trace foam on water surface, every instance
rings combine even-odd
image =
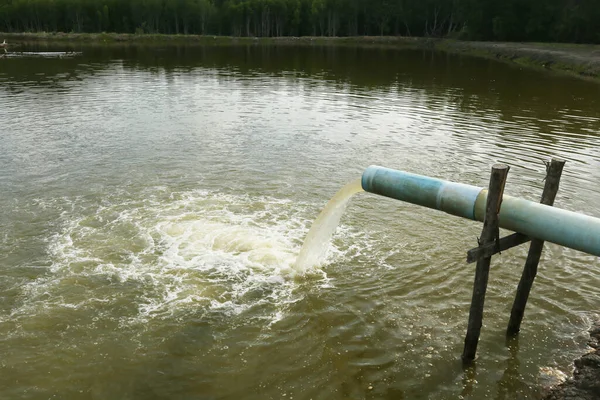
[[[255,307],[267,306],[268,312],[263,318],[277,319],[286,303],[297,301],[300,295],[296,293],[298,270],[294,268],[299,246],[306,231],[308,206],[277,198],[227,194],[200,190],[179,193],[155,193],[142,200],[119,200],[122,196],[103,200],[100,205],[85,205],[82,198],[68,200],[73,204],[61,216],[61,229],[48,240],[48,251],[51,262],[48,273],[25,284],[22,304],[11,312],[13,317],[46,313],[49,309],[84,308],[93,304],[120,304],[129,311],[123,317],[128,323],[141,322],[154,318],[171,318],[201,309],[238,314]],[[303,268],[302,272],[326,285],[328,276],[320,269]],[[329,256],[335,257],[344,253],[336,248]]]

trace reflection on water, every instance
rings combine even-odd
[[[583,350],[591,310],[597,310],[600,266],[594,257],[548,244],[526,312],[519,343],[505,344],[504,331],[527,247],[504,252],[493,264],[476,367],[463,371],[460,360],[472,287],[473,269],[464,263],[464,252],[476,245],[479,224],[372,195],[353,198],[341,220],[323,268],[295,279],[291,269],[307,232],[320,210],[342,185],[357,178],[366,166],[375,164],[485,187],[491,164],[504,161],[512,166],[506,193],[537,200],[543,187],[544,160],[553,155],[567,160],[556,205],[597,216],[600,175],[596,150],[600,125],[600,85],[475,59],[426,52],[344,47],[241,46],[213,47],[70,46],[26,47],[22,50],[83,51],[83,57],[70,59],[5,59],[0,62],[0,294],[1,397],[5,398],[293,398],[297,399],[536,398],[540,385],[570,369],[570,359]]]

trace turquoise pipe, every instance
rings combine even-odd
[[[426,207],[443,211],[452,215],[483,222],[487,198],[487,190],[483,188],[376,166],[370,166],[363,173],[361,183],[364,191]],[[600,257],[600,219],[523,199],[504,195],[499,215],[499,223],[500,227],[546,241],[588,253]]]

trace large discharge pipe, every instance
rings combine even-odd
[[[370,166],[362,173],[362,188],[368,192],[426,207],[443,211],[456,216],[483,222],[487,198],[487,189],[473,186],[376,166]],[[500,227],[529,236],[585,252],[600,257],[600,219],[518,198],[504,195],[502,201],[499,217]]]

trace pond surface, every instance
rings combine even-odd
[[[540,387],[571,371],[572,358],[585,351],[589,322],[600,307],[600,262],[593,256],[547,244],[518,341],[506,343],[504,333],[528,246],[512,249],[493,259],[477,366],[464,372],[460,362],[474,275],[474,264],[465,264],[466,250],[475,247],[482,225],[416,206],[360,192],[350,201],[323,265],[295,277],[292,267],[310,225],[331,196],[372,164],[486,187],[491,165],[499,161],[511,165],[506,193],[538,201],[542,190],[546,161],[553,155],[567,159],[556,206],[600,217],[600,85],[483,60],[427,52],[345,47],[133,47],[56,46],[21,50],[83,51],[82,57],[48,59],[18,58],[0,60],[0,398],[13,399],[497,399],[538,398]]]

